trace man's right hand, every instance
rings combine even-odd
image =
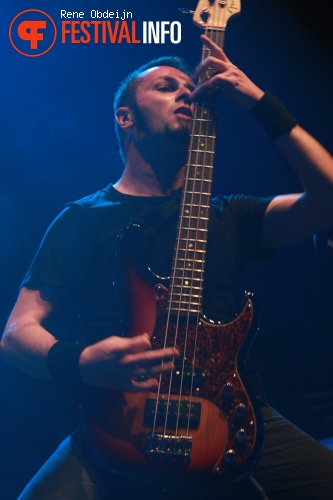
[[[81,377],[84,383],[91,385],[109,389],[121,390],[135,392],[156,390],[158,386],[157,378],[160,374],[174,369],[173,358],[179,356],[178,350],[174,348],[170,348],[155,350],[152,349],[148,333],[145,333],[134,337],[126,338],[112,336],[100,341],[85,348],[82,352],[79,361],[79,368]]]

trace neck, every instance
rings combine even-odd
[[[127,194],[135,196],[169,196],[173,190],[180,188],[183,184],[185,167],[183,167],[179,170],[170,186],[164,187],[159,181],[153,171],[149,171],[149,169],[140,172],[134,171],[127,163],[121,177],[114,185],[115,189],[124,194]]]
[[[181,151],[174,147],[163,150],[159,147],[150,148],[149,153],[145,154],[131,144],[126,152],[126,164],[122,176],[114,185],[115,189],[125,194],[140,196],[169,196],[172,190],[178,189],[183,185],[185,170],[184,162],[186,154],[184,156],[184,146]]]

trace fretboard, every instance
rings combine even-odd
[[[193,125],[189,147],[186,174],[182,197],[173,262],[173,266],[170,287],[170,310],[172,314],[184,315],[185,313],[198,314],[202,312],[202,301],[209,217],[216,137],[216,131],[218,92],[209,94],[195,106]],[[210,30],[205,33],[222,46],[224,32],[216,30]],[[203,47],[202,58],[207,57],[208,53],[207,49]]]

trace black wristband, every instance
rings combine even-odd
[[[293,116],[273,95],[268,92],[266,92],[262,98],[258,101],[251,111],[253,115],[260,123],[266,131],[273,141],[275,140],[292,129],[297,123],[296,119]]]
[[[81,382],[81,378],[79,372],[79,364],[78,364],[81,353],[87,345],[80,342],[76,344],[63,341],[57,341],[50,349],[47,356],[47,365],[49,373],[53,379],[63,382]]]

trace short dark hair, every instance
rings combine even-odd
[[[122,106],[135,106],[136,90],[139,83],[139,79],[143,73],[152,68],[160,66],[169,66],[177,69],[190,76],[191,72],[188,66],[184,60],[178,57],[170,56],[165,56],[150,61],[128,75],[120,84],[115,94],[114,103],[114,113],[116,113],[117,109]],[[115,128],[120,150],[121,157],[124,161],[124,154],[123,150],[124,142],[124,137],[122,129],[119,126],[117,122],[115,122]]]

